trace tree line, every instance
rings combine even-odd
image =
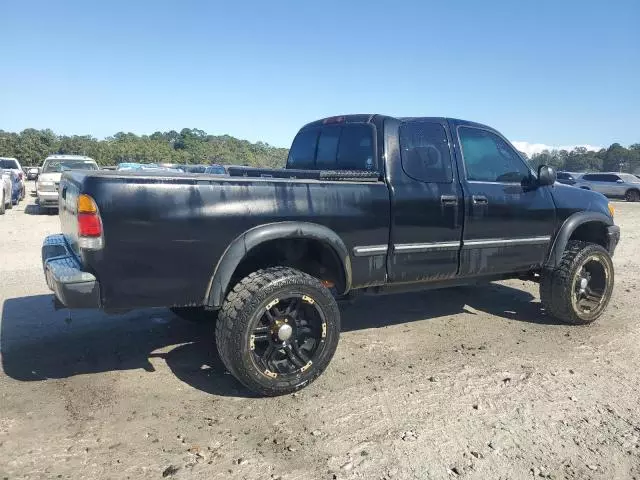
[[[285,165],[288,149],[275,147],[263,142],[253,143],[226,135],[218,136],[210,135],[201,130],[184,128],[180,131],[156,132],[151,135],[139,135],[121,132],[101,140],[88,135],[57,135],[51,130],[26,129],[18,133],[0,130],[0,156],[17,158],[23,166],[39,166],[49,154],[71,154],[86,155],[94,159],[101,165],[116,165],[122,162],[196,164],[232,164],[252,166],[281,167]]]
[[[627,148],[615,143],[610,146],[596,151],[590,151],[583,147],[577,147],[570,151],[564,150],[545,150],[532,156],[529,161],[536,169],[540,165],[549,165],[557,169],[571,172],[604,171],[635,173],[640,173],[640,143],[634,144]]]
[[[16,157],[24,165],[40,165],[49,154],[80,154],[89,156],[102,165],[115,165],[122,162],[198,164],[214,163],[269,167],[284,167],[289,149],[275,147],[263,142],[253,143],[226,135],[218,136],[210,135],[201,130],[184,128],[180,131],[156,132],[151,135],[139,135],[121,132],[101,140],[88,135],[58,136],[51,130],[26,129],[19,133],[0,131],[0,156]],[[529,158],[524,155],[535,168],[544,163],[559,170],[578,172],[589,171],[620,171],[632,173],[640,173],[640,142],[626,148],[615,142],[610,147],[592,152],[581,146],[570,150],[546,150]]]

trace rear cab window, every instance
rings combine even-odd
[[[292,144],[287,162],[287,169],[330,170],[360,170],[377,171],[378,168],[374,152],[374,133],[371,125],[362,123],[347,123],[338,125],[326,125],[305,129],[298,133]]]

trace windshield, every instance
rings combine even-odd
[[[623,180],[628,183],[640,183],[640,179],[635,176],[631,174],[619,174],[619,177]]]
[[[19,167],[17,161],[12,159],[0,159],[0,168],[5,169],[18,169]]]
[[[87,160],[50,160],[44,163],[42,173],[57,173],[68,170],[98,170],[97,164],[93,161]]]

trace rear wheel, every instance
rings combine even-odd
[[[564,322],[574,324],[587,324],[593,322],[602,315],[610,300],[613,291],[614,281],[614,268],[609,254],[602,246],[580,241],[570,241],[564,252],[559,266],[552,270],[543,272],[540,285],[540,296],[545,309],[554,317]]]
[[[340,313],[336,302],[330,291],[317,279],[305,273],[286,267],[274,267],[253,273],[239,282],[227,297],[220,311],[216,329],[216,342],[221,359],[228,370],[243,384],[251,390],[262,395],[273,396],[291,393],[304,387],[316,379],[327,367],[336,350],[340,331]]]
[[[2,196],[0,204],[0,215],[3,215],[5,212],[6,205],[5,200],[5,195],[4,190],[3,188],[2,195]]]
[[[628,190],[625,195],[625,199],[630,202],[636,202],[640,201],[640,191],[636,190]]]

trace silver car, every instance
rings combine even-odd
[[[603,194],[608,197],[625,198],[627,201],[634,202],[640,201],[640,179],[631,174],[610,172],[602,173],[588,173],[579,178],[575,185],[577,187],[592,190]]]
[[[72,155],[51,155],[45,159],[36,183],[37,200],[40,207],[44,209],[58,209],[58,188],[61,178],[62,172],[66,170],[98,170],[98,164],[91,158],[86,156]]]
[[[11,209],[13,205],[12,202],[12,193],[13,187],[11,177],[9,171],[4,171],[0,168],[0,215],[4,214],[6,209]]]

